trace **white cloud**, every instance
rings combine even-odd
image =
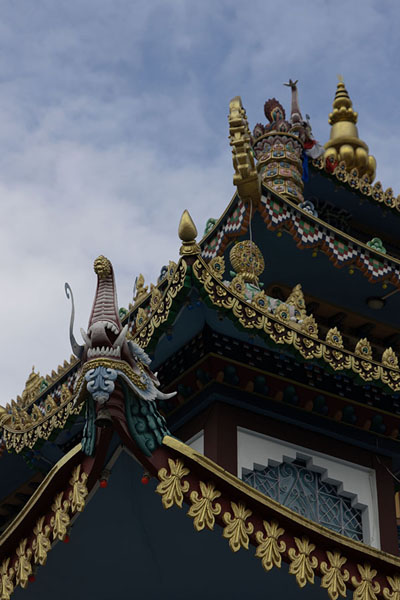
[[[0,21],[0,239],[2,290],[0,305],[2,317],[1,404],[21,392],[33,362],[45,375],[70,355],[68,340],[69,307],[63,288],[66,279],[73,287],[77,309],[76,329],[87,324],[95,287],[92,260],[101,252],[112,260],[116,272],[120,305],[128,305],[135,276],[142,271],[148,280],[156,281],[161,265],[178,257],[177,225],[184,207],[190,210],[201,234],[207,217],[221,215],[232,195],[232,169],[226,117],[230,98],[240,93],[252,125],[263,118],[264,99],[275,95],[288,107],[289,93],[281,84],[290,77],[299,77],[302,111],[311,113],[315,135],[324,142],[329,133],[327,119],[335,91],[337,71],[342,73],[360,116],[360,134],[378,159],[378,176],[400,193],[400,182],[392,149],[396,141],[397,60],[399,48],[394,25],[400,13],[396,3],[386,3],[386,15],[373,0],[353,2],[289,2],[284,6],[259,0],[244,6],[241,2],[200,3],[172,0],[147,2],[84,0],[79,2],[23,1],[2,6]]]

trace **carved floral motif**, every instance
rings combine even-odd
[[[286,549],[286,544],[282,541],[278,541],[280,537],[284,534],[284,529],[279,527],[278,521],[273,520],[270,524],[268,521],[263,521],[263,525],[266,533],[266,537],[262,531],[258,531],[256,534],[256,539],[259,545],[257,547],[255,555],[261,559],[263,567],[267,571],[271,570],[273,566],[280,568],[281,566],[281,555]]]
[[[213,503],[215,499],[221,496],[221,493],[215,489],[213,483],[206,484],[200,481],[199,483],[201,492],[200,496],[197,491],[193,491],[190,495],[192,505],[188,511],[188,515],[194,518],[194,527],[198,532],[206,527],[211,530],[214,528],[215,520],[215,515],[221,514],[221,505],[217,503],[213,507]]]
[[[189,482],[187,481],[181,482],[182,478],[188,475],[190,471],[184,465],[180,458],[175,461],[168,457],[168,462],[170,470],[169,474],[166,468],[161,468],[158,473],[158,477],[160,481],[155,491],[162,496],[162,502],[165,509],[171,508],[174,504],[182,508],[183,498],[183,494],[189,490]]]
[[[226,526],[223,531],[223,537],[229,540],[229,544],[232,551],[237,552],[242,547],[248,550],[249,544],[249,534],[253,533],[254,527],[252,523],[246,523],[246,521],[252,514],[251,510],[245,508],[245,506],[241,503],[236,504],[235,502],[231,502],[231,508],[233,512],[233,518],[229,512],[227,512],[223,516],[223,521],[225,522]]]

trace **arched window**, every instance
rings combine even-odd
[[[304,460],[298,459],[291,462],[283,462],[276,466],[261,467],[255,465],[253,470],[243,469],[243,481],[275,500],[302,515],[330,529],[359,541],[363,541],[362,518],[362,510],[352,507],[351,499],[340,494],[337,486],[322,481],[321,473],[308,469]]]

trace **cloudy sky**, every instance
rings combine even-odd
[[[177,226],[183,209],[189,208],[201,234],[208,217],[220,215],[233,194],[231,157],[228,139],[227,115],[230,98],[241,94],[251,125],[263,120],[263,101],[275,95],[288,107],[290,91],[281,85],[290,78],[298,79],[302,112],[310,114],[315,136],[324,143],[329,135],[328,116],[335,91],[338,72],[342,74],[359,116],[359,133],[378,160],[377,178],[400,194],[400,173],[398,167],[399,24],[400,6],[397,0],[288,0],[285,4],[270,0],[201,0],[0,0],[0,242],[2,338],[1,351],[1,405],[20,393],[33,364],[44,376],[70,355],[68,336],[69,306],[64,294],[64,281],[71,283],[77,307],[76,331],[87,324],[95,287],[93,259],[101,253],[110,258],[116,271],[120,306],[129,305],[135,276],[142,272],[148,281],[155,281],[162,265],[178,258]]]

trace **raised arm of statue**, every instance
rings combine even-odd
[[[297,86],[298,80],[293,81],[289,78],[289,82],[284,84],[285,86],[290,87],[292,92],[291,107],[291,123],[301,122],[303,119],[300,110],[298,102],[298,95]]]

